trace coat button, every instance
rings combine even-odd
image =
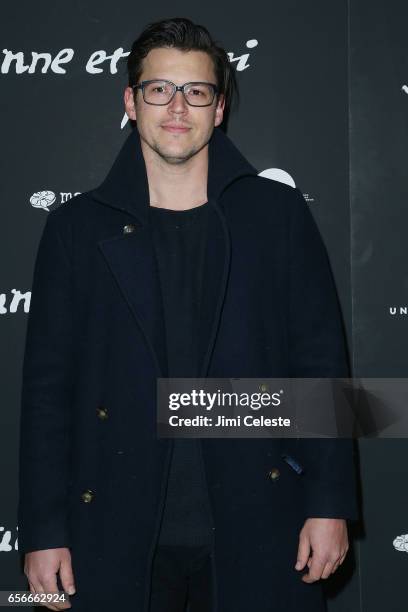
[[[280,472],[278,468],[272,468],[268,473],[268,477],[272,480],[274,481],[278,479],[280,475]]]
[[[135,231],[136,227],[134,224],[128,224],[124,226],[123,227],[123,233],[125,234],[130,233]]]
[[[81,496],[82,500],[86,503],[90,503],[92,500],[94,496],[94,492],[92,490],[88,489],[84,491]]]
[[[108,418],[108,413],[107,408],[103,407],[104,406],[100,406],[96,408],[97,416],[102,420],[104,420]]]
[[[261,383],[259,386],[260,391],[263,392],[268,392],[269,390],[269,385],[266,383]]]

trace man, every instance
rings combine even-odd
[[[264,378],[346,376],[348,372],[340,314],[325,249],[300,190],[260,177],[220,128],[230,108],[235,80],[226,52],[215,45],[206,29],[177,17],[150,25],[134,44],[128,58],[129,84],[124,93],[126,112],[135,125],[102,185],[48,214],[35,265],[23,374],[20,468],[19,547],[25,553],[25,570],[32,592],[76,591],[70,599],[73,610],[106,612],[123,606],[136,612],[183,611],[188,600],[191,611],[246,612],[324,611],[321,580],[329,577],[344,560],[348,547],[346,520],[357,518],[352,450],[349,440],[299,440],[265,439],[222,439],[176,440],[156,438],[156,377],[179,376]],[[288,464],[282,455],[290,449],[292,459]],[[64,609],[70,605],[54,604],[49,609]],[[302,476],[293,466],[303,466]]]

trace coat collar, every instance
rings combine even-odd
[[[92,191],[92,196],[100,202],[128,213],[137,217],[142,224],[146,224],[147,220],[149,204],[149,193],[147,173],[137,128],[133,128],[131,132],[126,139],[110,170],[101,185]],[[251,175],[256,175],[257,171],[240,152],[229,138],[220,128],[215,127],[209,141],[209,157],[207,191],[208,200],[215,203],[227,186],[242,176]]]
[[[149,195],[147,174],[138,131],[134,129],[124,143],[111,169],[103,183],[91,193],[93,198],[104,204],[132,215],[138,219],[131,233],[124,232],[124,228],[118,226],[119,233],[99,241],[99,246],[120,289],[134,316],[135,321],[142,331],[155,362],[158,376],[167,376],[168,371],[164,313],[157,265],[149,221]],[[210,206],[208,213],[207,237],[202,282],[205,287],[203,294],[197,343],[198,353],[198,376],[205,377],[209,368],[228,282],[231,254],[231,242],[227,220],[217,201],[228,185],[241,177],[257,173],[232,142],[219,128],[215,128],[209,142],[209,160],[207,189]]]

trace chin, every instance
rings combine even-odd
[[[154,148],[156,152],[159,155],[169,163],[177,164],[188,160],[189,159],[200,150],[200,147],[192,146],[194,147],[177,147],[161,146],[159,145]]]

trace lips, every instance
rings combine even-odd
[[[174,133],[183,133],[187,132],[190,128],[185,126],[182,126],[171,124],[167,125],[164,125],[161,127],[167,131]]]

